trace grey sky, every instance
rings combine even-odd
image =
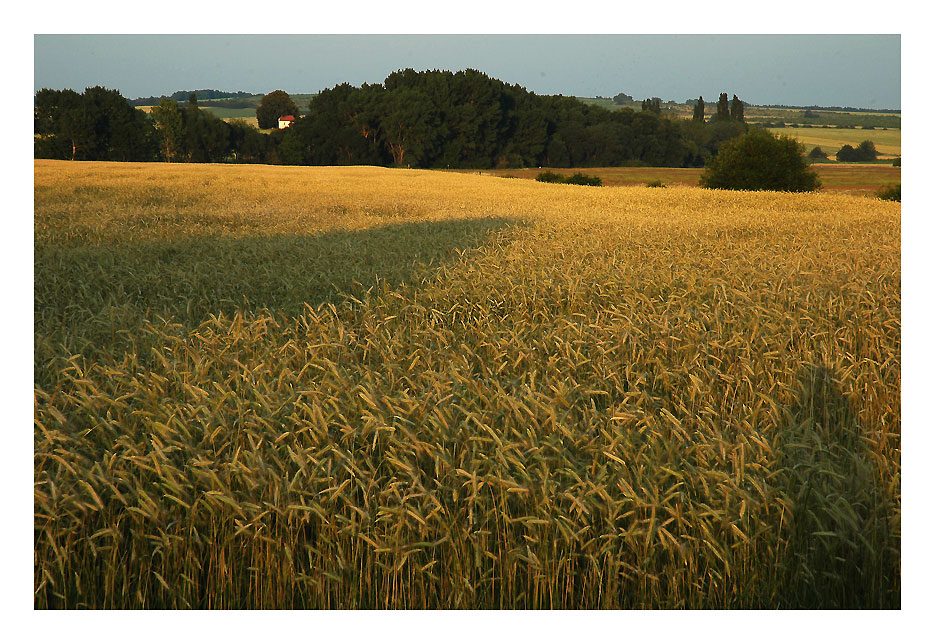
[[[82,91],[87,86],[99,85],[118,90],[128,98],[166,94],[179,90],[210,89],[264,93],[280,88],[292,93],[313,93],[340,83],[380,83],[391,72],[402,68],[459,70],[471,67],[509,83],[517,83],[536,93],[584,96],[612,96],[621,91],[640,99],[653,96],[681,101],[700,95],[712,101],[723,91],[755,104],[833,105],[878,108],[901,108],[900,35],[356,35],[35,35],[34,91],[44,87]]]

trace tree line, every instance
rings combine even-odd
[[[173,99],[164,96],[149,114],[135,108],[117,91],[94,86],[80,94],[72,90],[43,89],[36,93],[34,114],[35,158],[104,161],[234,162],[281,163],[273,139],[241,121],[226,122],[199,108],[196,95],[191,93],[188,104],[182,107]]]
[[[338,85],[311,98],[308,115],[302,117],[285,91],[268,93],[256,111],[264,127],[275,127],[275,120],[287,112],[298,117],[291,128],[264,133],[242,121],[226,122],[199,108],[197,94],[191,93],[187,106],[164,96],[148,115],[136,109],[116,91],[94,86],[82,94],[69,90],[40,89],[35,100],[36,156],[80,160],[200,162],[243,162],[321,165],[362,164],[427,168],[574,167],[637,165],[680,167],[701,166],[715,156],[722,143],[746,132],[740,99],[729,104],[724,93],[714,118],[676,119],[661,114],[659,101],[647,99],[639,112],[629,108],[614,111],[586,104],[573,97],[537,95],[518,85],[510,85],[475,70],[417,72],[409,68],[390,74],[382,84]]]
[[[162,98],[166,98],[179,102],[184,102],[189,99],[193,93],[198,100],[235,99],[250,99],[256,95],[242,91],[232,92],[210,89],[202,89],[200,90],[183,90],[177,91],[168,96],[163,95],[158,97],[153,96],[134,99],[129,99],[128,102],[134,106],[148,106],[157,104]]]

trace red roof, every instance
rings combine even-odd
[[[282,116],[277,120],[282,121],[294,121],[295,117],[291,115],[285,115],[287,116]]]

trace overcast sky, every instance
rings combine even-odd
[[[34,88],[76,89],[99,85],[118,90],[128,98],[172,93],[177,90],[212,89],[266,93],[279,88],[291,93],[313,93],[340,83],[380,83],[390,73],[401,68],[459,70],[472,67],[505,82],[519,84],[536,93],[584,96],[612,96],[622,91],[639,99],[653,96],[680,101],[700,95],[714,101],[722,90],[755,104],[832,105],[878,108],[900,108],[900,35],[884,35],[346,35],[34,35]]]

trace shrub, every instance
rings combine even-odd
[[[568,184],[594,186],[601,186],[602,182],[601,178],[597,176],[591,176],[581,173],[577,173],[565,179],[564,183]]]
[[[809,168],[796,140],[787,136],[778,136],[761,129],[752,129],[742,136],[731,140],[722,145],[718,154],[706,168],[700,179],[701,187],[741,190],[767,190],[801,192],[816,190],[820,187],[817,173]]]
[[[536,181],[550,183],[564,183],[565,178],[563,175],[549,171],[544,172],[540,173],[536,176]]]
[[[602,180],[597,176],[591,176],[581,173],[577,173],[569,177],[549,171],[537,175],[536,180],[541,182],[552,183],[559,183],[577,185],[602,186]]]
[[[879,199],[901,202],[901,184],[891,184],[884,187],[882,187],[877,191],[876,196]]]
[[[828,154],[824,152],[820,146],[816,146],[809,152],[808,157],[811,159],[828,159]]]
[[[661,187],[663,188],[668,187],[661,180],[657,179],[651,181],[646,184],[646,187]]]
[[[898,157],[893,160],[892,165],[895,167],[901,167],[901,157]]]

